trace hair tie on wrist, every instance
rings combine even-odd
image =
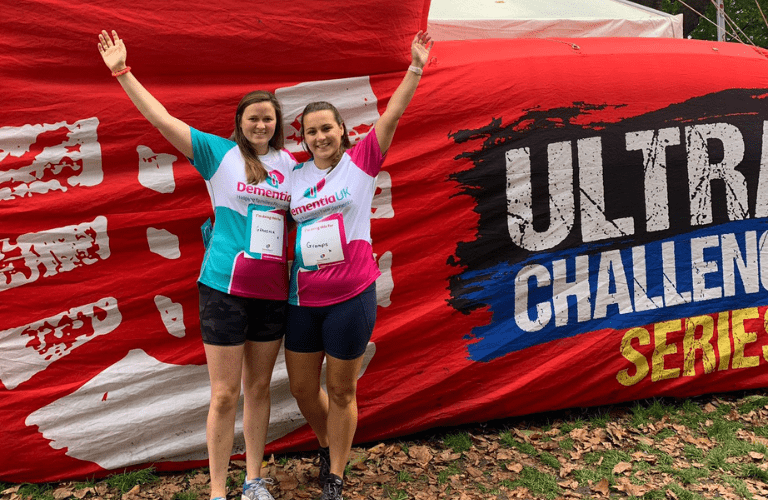
[[[112,76],[115,77],[117,77],[125,74],[131,71],[131,67],[130,66],[126,66],[125,68],[121,70],[116,72],[112,72]]]
[[[408,71],[410,71],[418,75],[422,75],[423,73],[423,69],[415,66],[414,65],[410,65],[408,68]]]

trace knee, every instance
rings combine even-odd
[[[264,400],[270,398],[270,379],[258,379],[245,387],[245,391],[247,396],[257,400]]]
[[[293,397],[298,401],[302,401],[315,398],[319,393],[319,385],[313,384],[308,384],[290,383],[290,390]]]
[[[210,408],[214,413],[225,414],[236,411],[240,393],[239,387],[237,388],[232,388],[216,390],[211,394]]]
[[[330,403],[338,407],[344,408],[355,402],[356,398],[356,384],[340,384],[338,385],[328,385],[328,395]]]

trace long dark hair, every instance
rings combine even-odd
[[[306,105],[302,113],[301,120],[301,135],[303,143],[303,147],[308,154],[312,155],[306,142],[304,132],[304,118],[307,114],[318,111],[329,110],[333,113],[335,121],[343,130],[343,134],[340,147],[333,159],[331,163],[333,168],[339,162],[344,152],[351,147],[351,142],[348,135],[348,132],[340,113],[335,106],[328,102],[322,101],[310,103]]]
[[[267,175],[266,169],[261,162],[254,146],[245,138],[241,126],[242,117],[246,108],[252,104],[262,102],[270,102],[275,110],[276,118],[275,133],[269,141],[269,145],[276,150],[284,149],[284,140],[283,115],[281,106],[275,95],[267,91],[259,90],[248,93],[241,99],[236,111],[234,132],[231,137],[238,145],[245,160],[245,170],[248,184],[257,184],[265,180]]]

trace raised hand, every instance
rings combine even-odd
[[[428,62],[429,53],[434,43],[431,39],[428,33],[420,30],[413,39],[411,46],[412,60],[412,64],[422,69]]]
[[[98,49],[107,67],[113,72],[117,72],[123,70],[126,66],[127,51],[123,41],[113,29],[111,38],[105,29],[99,35]]]

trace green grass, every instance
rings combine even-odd
[[[752,411],[765,407],[768,403],[768,396],[753,396],[755,397],[744,398],[747,400],[739,408],[739,413],[746,414]]]
[[[445,469],[439,472],[437,478],[438,484],[444,484],[447,482],[449,477],[456,475],[460,473],[457,463],[450,463]]]
[[[524,453],[533,456],[537,456],[537,451],[535,447],[529,443],[516,439],[510,431],[505,431],[500,434],[500,440],[502,444],[506,447],[511,448],[515,448]]]
[[[647,492],[643,495],[642,500],[663,500],[667,498],[666,492],[661,490],[654,489]]]
[[[668,437],[672,437],[676,435],[676,433],[673,429],[669,428],[664,428],[666,429],[662,429],[654,436],[654,440],[658,441],[662,441]]]
[[[561,465],[557,458],[553,455],[545,451],[540,454],[539,459],[542,463],[557,470],[560,470]]]
[[[24,483],[19,489],[17,493],[20,498],[28,498],[32,500],[53,500],[54,483],[46,483],[34,484]]]
[[[559,442],[559,446],[562,450],[569,451],[574,449],[575,448],[575,444],[573,439],[569,437],[564,439]]]
[[[594,428],[604,428],[608,425],[606,424],[611,421],[611,417],[608,411],[599,411],[598,413],[591,417],[589,421],[590,425]]]
[[[756,479],[768,483],[768,471],[761,469],[756,465],[751,463],[742,465],[740,469],[740,476],[746,478]]]
[[[659,420],[665,416],[676,412],[675,406],[665,405],[658,399],[654,399],[649,405],[646,401],[636,403],[631,409],[632,414],[631,425],[635,427],[639,427],[650,423],[654,420]]]
[[[723,477],[722,480],[727,483],[733,488],[735,493],[739,495],[743,498],[752,498],[752,496],[748,490],[745,482],[739,479],[730,477]]]
[[[691,461],[702,462],[704,459],[704,451],[691,444],[686,444],[683,450],[683,454],[687,459]]]
[[[451,434],[444,436],[444,445],[448,448],[452,449],[456,453],[462,453],[467,451],[471,448],[472,444],[470,436],[467,432],[461,432],[459,433]]]
[[[566,422],[559,428],[563,434],[568,434],[575,429],[584,427],[585,423],[580,417],[571,422]]]
[[[513,481],[503,480],[501,484],[511,489],[519,487],[524,487],[534,494],[542,495],[549,499],[553,499],[562,493],[557,483],[557,479],[555,476],[541,472],[533,468],[525,466],[521,472],[519,478]]]
[[[397,478],[398,482],[410,482],[414,480],[412,476],[406,471],[402,470],[398,472]]]
[[[152,483],[158,480],[158,476],[155,475],[155,471],[153,467],[147,468],[110,476],[105,481],[108,486],[116,489],[123,493],[127,492],[137,485],[148,484]]]
[[[672,474],[680,480],[684,485],[691,484],[698,484],[700,479],[706,477],[710,476],[710,471],[705,468],[700,469],[692,467],[685,469],[673,469]]]
[[[409,496],[406,491],[399,489],[394,489],[386,487],[385,486],[384,491],[388,498],[392,500],[408,500]]]
[[[673,497],[679,500],[704,500],[704,497],[695,493],[689,491],[685,489],[681,486],[674,483],[672,483],[667,486],[668,490],[673,492],[677,496]]]
[[[175,494],[172,498],[172,500],[198,500],[198,493],[189,491],[191,492],[179,492]]]
[[[677,423],[683,425],[692,430],[697,429],[699,425],[707,419],[707,417],[702,410],[696,403],[689,399],[687,399],[680,404],[676,413],[672,415],[672,419]]]

